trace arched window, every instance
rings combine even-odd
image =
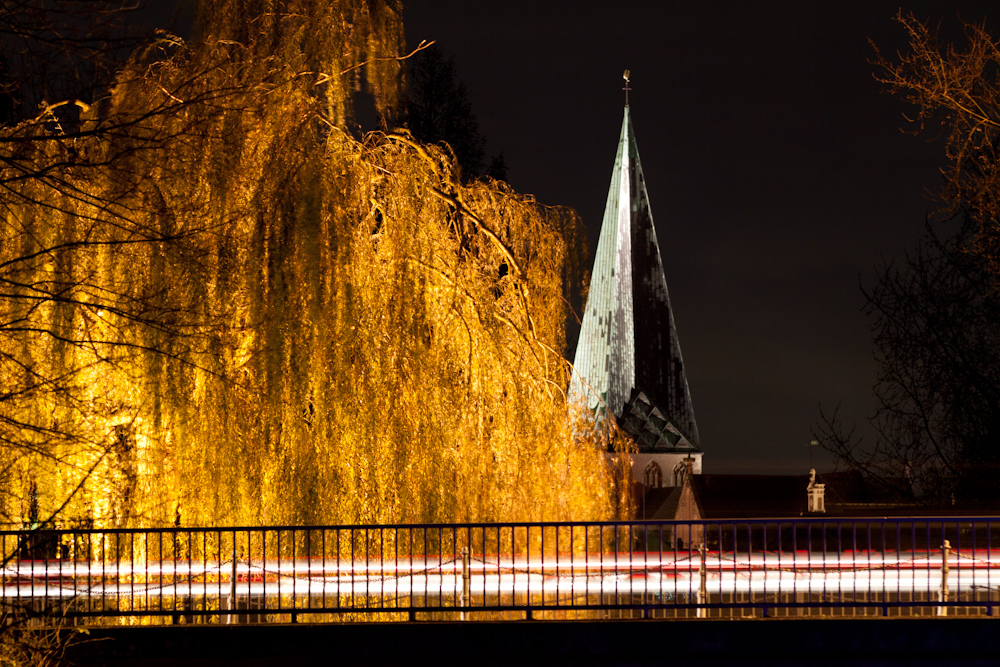
[[[662,484],[662,471],[658,464],[654,461],[650,461],[644,471],[644,484],[645,488],[660,488]]]
[[[684,461],[680,461],[675,465],[673,470],[674,486],[682,486],[688,469]]]

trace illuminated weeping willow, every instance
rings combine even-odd
[[[136,55],[102,105],[81,110],[80,124],[94,133],[68,138],[50,115],[7,131],[14,138],[44,129],[51,141],[29,143],[15,158],[27,165],[53,165],[28,179],[7,179],[2,211],[0,365],[5,393],[0,402],[0,465],[6,521],[49,517],[105,526],[415,522],[610,518],[621,505],[603,453],[573,437],[565,400],[565,286],[575,273],[581,224],[571,211],[543,206],[494,182],[462,185],[448,148],[417,145],[405,132],[372,134],[359,141],[345,130],[356,75],[363,69],[378,107],[389,114],[398,89],[399,7],[376,2],[270,3],[250,21],[240,22],[246,4],[232,0],[202,12],[204,41],[195,49],[167,39]]]

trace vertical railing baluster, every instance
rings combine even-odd
[[[993,616],[993,522],[988,519],[986,521],[986,601],[989,603],[986,607],[986,616]]]
[[[393,531],[393,583],[395,594],[393,598],[395,601],[393,607],[400,607],[400,594],[399,555],[399,528],[394,526]],[[383,582],[386,580],[383,577]]]
[[[923,578],[919,564],[920,560],[919,549],[920,544],[919,525],[917,520],[909,520],[909,534],[907,537],[909,541],[907,557],[911,563],[909,581],[909,587],[911,592],[918,590],[918,580]],[[917,603],[917,597],[915,593],[910,595],[910,603]],[[911,613],[917,608],[914,606],[909,610]]]
[[[218,613],[217,620],[217,624],[223,624],[222,589],[222,556],[224,547],[221,530],[217,529],[215,536],[216,547],[215,551],[216,561],[216,571],[217,587],[216,596]],[[205,552],[206,568],[206,605],[207,601],[208,578],[207,574],[208,564],[208,551]]]
[[[7,584],[8,576],[7,568],[14,569],[10,567],[15,560],[12,554],[8,552],[7,541],[7,536],[5,533],[0,536],[0,565],[4,570],[3,575],[0,579],[0,604],[2,604],[4,609],[9,609]]]
[[[323,580],[321,592],[322,598],[321,607],[325,610],[327,606],[326,596],[328,583],[327,572],[327,528],[320,528],[321,549],[320,554],[321,558],[322,582]]]
[[[437,527],[437,538],[438,552],[437,559],[439,575],[438,580],[438,608],[444,607],[444,548],[443,527],[439,525]]]
[[[934,545],[940,546],[941,540],[934,540],[931,523],[929,520],[924,522],[924,539],[925,562],[924,566],[927,583],[927,592],[934,591],[934,584],[933,580],[934,574],[937,570],[931,561],[932,557],[936,558],[936,554],[938,550]],[[928,598],[927,602],[933,601]],[[941,539],[944,539],[942,534]]]
[[[467,545],[463,545],[460,550],[462,559],[461,562],[462,570],[461,587],[461,620],[467,620],[467,614],[466,609],[472,606],[471,595],[471,560],[470,547]]]
[[[271,570],[275,565],[268,562],[269,552],[268,541],[268,529],[259,530],[253,529],[247,529],[248,550],[253,548],[256,536],[259,531],[259,567],[255,566],[253,572],[248,570],[248,609],[253,608],[266,609],[273,609],[273,605],[268,602],[268,586]],[[252,596],[251,591],[254,577],[259,577],[261,588],[260,596]],[[254,618],[267,620],[269,615],[259,614]],[[272,544],[276,540],[276,535],[271,539]],[[271,586],[271,592],[273,596],[273,586]]]
[[[165,583],[165,577],[163,560],[164,556],[163,547],[163,530],[158,530],[155,534],[156,538],[157,556],[156,564],[153,565],[157,572],[157,610],[162,615],[164,611],[164,605],[163,594]],[[88,532],[88,557],[92,554],[90,535]]]
[[[768,616],[768,596],[769,574],[767,560],[768,551],[767,530],[767,523],[760,524],[762,529],[761,536],[761,556],[763,583],[763,601],[765,605],[764,610],[764,615]]]
[[[749,592],[748,598],[751,605],[756,602],[755,598],[753,584],[754,574],[753,561],[753,545],[752,524],[748,523],[746,524],[747,532],[747,548],[748,570]]]
[[[823,522],[822,524],[822,548],[821,563],[823,578],[823,598],[825,602],[828,596],[827,567],[828,545],[827,538],[828,528],[831,524]]]
[[[342,595],[341,588],[342,579],[341,566],[341,529],[337,528],[335,533],[336,541],[336,567],[337,589],[336,607],[339,609],[344,596]]]
[[[273,608],[279,613],[282,609],[281,594],[282,596],[282,532],[280,528],[274,529],[273,546],[275,558],[272,566],[274,575],[276,576],[275,586],[271,587],[276,589],[276,601]]]
[[[532,597],[530,574],[533,572],[534,566],[531,559],[531,550],[532,541],[531,534],[533,526],[530,523],[525,526],[526,539],[525,544],[526,564],[529,574],[529,585],[528,589],[529,603],[531,607],[540,606],[536,604],[535,599],[539,597],[540,593],[536,590]]]
[[[707,600],[707,577],[706,546],[703,540],[699,547],[699,555],[700,559],[699,570],[699,588],[697,596],[698,609],[697,607],[696,617],[701,618],[706,618],[706,607],[704,606]]]
[[[144,599],[144,611],[149,612],[151,611],[149,595],[150,587],[149,564],[149,533],[143,530],[143,553],[144,561],[143,565],[144,575],[144,585],[143,589]],[[74,582],[77,581],[76,572],[76,563],[78,559],[74,561]],[[76,537],[74,537],[74,547],[76,543]]]
[[[559,607],[561,603],[560,596],[561,583],[560,578],[560,541],[559,528],[558,525],[554,527],[555,537],[555,606]]]
[[[421,530],[423,537],[423,566],[424,578],[423,595],[424,599],[422,605],[425,609],[428,605],[428,600],[430,585],[430,573],[428,561],[429,552],[428,539],[428,527],[422,527]]]
[[[970,556],[971,560],[970,566],[972,583],[970,589],[971,593],[969,597],[969,602],[974,603],[979,601],[976,590],[977,572],[978,563],[977,554],[976,528],[975,523],[970,522],[970,531],[971,535],[970,540],[970,546],[971,552]],[[969,609],[976,609],[970,606]]]
[[[499,608],[511,605],[505,603],[505,599],[502,592],[503,584],[503,563],[506,551],[503,537],[506,532],[511,532],[512,526],[505,524],[497,524],[496,529],[496,597],[495,606]],[[499,618],[508,618],[502,611],[496,616]],[[485,571],[484,569],[484,592],[485,590]]]
[[[351,570],[350,574],[351,582],[351,608],[356,610],[357,606],[356,597],[355,599],[357,569],[356,564],[355,545],[356,541],[355,528],[348,528],[350,552],[350,566]]]
[[[882,541],[882,556],[881,569],[883,585],[882,606],[882,617],[888,616],[889,604],[893,597],[887,579],[890,572],[896,572],[896,600],[899,600],[900,577],[898,575],[898,564],[900,560],[900,520],[889,521],[884,519],[881,521]],[[890,531],[890,526],[894,528],[895,537],[886,534]],[[897,565],[890,565],[890,551],[895,555],[891,557]]]
[[[541,576],[541,606],[546,607],[546,596],[545,575],[546,561],[545,538],[545,529],[544,525],[540,527],[540,553],[541,561],[540,566]]]
[[[312,535],[313,529],[308,526],[305,530],[304,559],[305,557],[306,581],[306,600],[305,609],[311,610],[313,606],[312,594],[313,588],[313,578],[312,567],[313,563],[312,540]]]
[[[852,554],[851,559],[852,568],[851,566],[852,575],[851,590],[852,602],[858,602],[857,579],[858,536],[857,534],[858,530],[856,521],[850,522]],[[843,568],[841,567],[839,573],[839,577],[842,586],[843,582]],[[853,607],[851,616],[857,616],[857,607]],[[844,596],[845,592],[842,591],[841,595]],[[841,554],[843,554],[843,549],[841,549]]]
[[[369,527],[363,527],[361,531],[364,547],[364,560],[365,586],[364,607],[367,608],[371,607],[370,574],[370,544],[371,540]]]
[[[635,542],[634,531],[634,524],[630,523],[627,526],[627,531],[628,537],[627,542],[628,564],[628,570],[627,579],[629,584],[628,593],[629,604],[634,604],[635,594],[634,546]]]
[[[414,544],[413,537],[413,528],[412,526],[405,529],[405,533],[407,537],[406,558],[408,577],[408,607],[410,611],[409,616],[409,620],[415,620],[415,614],[412,610],[416,607],[413,590],[415,579]]]
[[[605,605],[606,595],[604,588],[605,573],[604,568],[605,536],[604,532],[605,526],[601,523],[599,534],[599,568],[601,584],[600,589],[600,605]],[[675,589],[676,587],[676,576],[675,578]]]
[[[227,619],[227,624],[236,624],[237,618],[235,612],[238,606],[237,593],[238,569],[238,537],[236,529],[232,530],[232,550],[230,574],[230,591],[228,608],[230,612]]]

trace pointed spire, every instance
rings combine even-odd
[[[626,105],[616,159],[599,240],[570,387],[570,400],[583,404],[601,419],[608,409],[618,420],[640,408],[643,414],[655,414],[658,433],[676,432],[680,437],[675,446],[689,448],[698,446],[698,433],[651,212],[629,112]]]

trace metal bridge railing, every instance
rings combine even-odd
[[[7,623],[107,625],[111,624],[313,622],[355,620],[407,620],[722,617],[878,615],[992,615],[1000,600],[1000,520],[987,518],[749,520],[682,522],[543,523],[363,526],[0,531],[0,612]]]

